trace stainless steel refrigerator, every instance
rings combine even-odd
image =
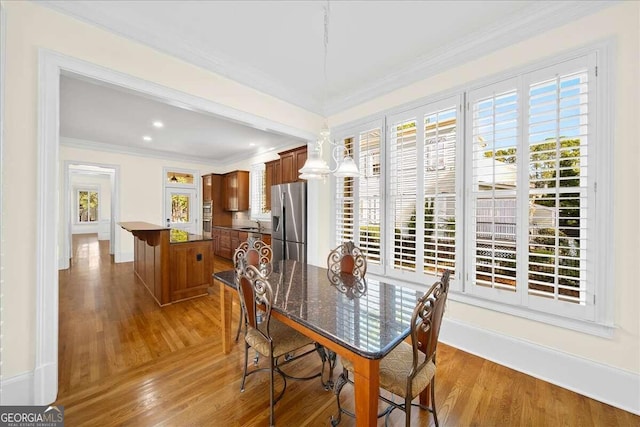
[[[271,190],[272,236],[273,261],[277,262],[283,259],[291,259],[306,262],[307,256],[306,246],[307,232],[307,216],[306,181],[286,184],[274,185]]]

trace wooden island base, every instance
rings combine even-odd
[[[120,226],[134,235],[134,271],[155,299],[161,306],[185,299],[207,294],[207,290],[211,285],[211,277],[213,270],[213,247],[211,238],[191,234],[182,230],[172,229],[144,222],[120,222]]]

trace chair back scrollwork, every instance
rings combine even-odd
[[[367,267],[366,258],[360,249],[351,241],[347,241],[331,251],[327,259],[327,269],[331,272],[339,275],[340,273],[349,274],[359,278],[364,278]]]

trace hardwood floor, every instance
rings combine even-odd
[[[68,426],[124,425],[145,426],[268,426],[269,411],[267,375],[256,374],[248,379],[245,393],[239,391],[242,372],[243,348],[237,344],[229,355],[222,355],[220,338],[219,297],[215,286],[213,294],[160,308],[134,276],[132,263],[114,264],[108,254],[108,242],[97,242],[96,235],[74,235],[74,257],[71,269],[60,272],[59,392],[56,404],[65,406],[65,421]],[[532,426],[555,425],[580,426],[640,426],[639,417],[442,344],[439,348],[436,396],[440,426]],[[280,426],[328,426],[330,417],[336,412],[335,397],[315,381],[288,381],[286,394],[276,406],[276,424]],[[413,410],[412,425],[433,425],[432,418],[423,411]],[[306,358],[293,367],[298,371],[310,372],[317,368],[315,358]],[[347,407],[353,407],[352,389],[346,385],[341,396]],[[389,425],[404,425],[404,414],[395,410]],[[230,269],[230,263],[216,259],[214,269]],[[341,426],[355,426],[352,419],[344,416]],[[238,307],[234,305],[236,320]]]

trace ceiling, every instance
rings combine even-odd
[[[327,116],[480,56],[615,3],[611,1],[350,1],[167,1],[39,1],[39,3],[149,46],[316,113]],[[108,96],[108,87],[91,87],[90,83],[63,78],[63,96],[69,108],[60,128],[77,138],[91,139],[111,144],[122,143],[168,151],[195,153],[227,159],[237,158],[250,140],[265,146],[282,143],[282,136],[272,141],[270,133],[226,123],[218,118],[149,102],[122,91]],[[150,144],[142,144],[141,139],[151,120],[163,113],[172,118]],[[104,108],[98,106],[92,101],[109,99]],[[325,10],[328,10],[326,24],[328,39],[325,50]],[[129,106],[123,109],[119,100]],[[224,144],[216,144],[224,136]]]
[[[213,115],[173,106],[161,100],[109,84],[89,79],[62,75],[60,86],[60,136],[70,138],[79,146],[90,145],[95,148],[166,157],[188,161],[206,162],[215,165],[223,165],[270,151],[307,143],[302,139],[262,130]],[[153,127],[156,120],[163,124],[162,128]],[[64,144],[71,145],[69,140]],[[152,139],[147,141],[144,137]]]

